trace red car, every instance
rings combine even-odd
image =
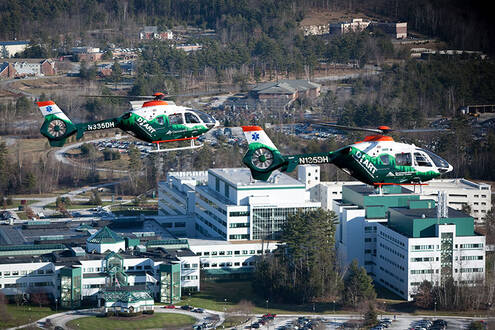
[[[177,307],[174,305],[167,305],[162,308],[170,309],[174,309]]]

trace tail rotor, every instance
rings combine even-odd
[[[45,119],[40,130],[41,134],[47,138],[51,146],[59,147],[63,146],[67,138],[77,132],[77,127],[72,122],[53,101],[47,101],[43,102],[36,102]]]

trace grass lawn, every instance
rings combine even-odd
[[[73,320],[67,323],[67,326],[72,329],[85,329],[89,330],[100,329],[139,329],[162,328],[170,328],[187,326],[195,323],[195,319],[189,315],[166,313],[156,313],[152,315],[142,315],[135,317],[86,317]]]
[[[206,280],[201,282],[201,291],[197,293],[193,293],[190,297],[187,295],[183,295],[180,305],[190,305],[203,308],[220,311],[236,309],[241,300],[250,301],[254,306],[252,312],[258,314],[263,314],[267,312],[279,314],[285,314],[299,312],[309,314],[313,312],[313,303],[303,304],[283,304],[270,302],[266,303],[266,298],[262,297],[256,295],[252,288],[251,280],[220,280],[216,281],[210,280]],[[333,303],[315,303],[314,308],[315,313],[333,313],[334,309]],[[339,305],[337,304],[335,311],[339,312]]]
[[[0,329],[4,329],[21,325],[29,323],[47,316],[56,313],[48,307],[21,306],[14,305],[9,303],[6,307],[6,313],[0,310]]]
[[[240,325],[245,322],[248,318],[247,317],[239,316],[227,316],[222,326],[227,327],[234,327]]]
[[[74,202],[69,206],[66,207],[67,210],[86,209],[91,208],[97,208],[97,207],[110,205],[113,204],[109,201],[105,201],[100,205],[87,204],[84,202]],[[56,205],[55,203],[51,203],[47,205],[46,206],[46,207],[52,209],[56,209]]]

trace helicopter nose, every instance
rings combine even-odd
[[[453,170],[453,166],[450,164],[448,164],[448,167],[441,167],[438,169],[441,174],[444,174],[452,171]]]

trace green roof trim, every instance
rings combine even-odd
[[[62,250],[66,249],[66,246],[62,244],[32,244],[28,245],[4,245],[0,246],[0,251],[16,251],[35,250]]]
[[[88,243],[101,244],[111,244],[125,241],[122,237],[110,229],[106,226],[105,226],[87,240]]]

